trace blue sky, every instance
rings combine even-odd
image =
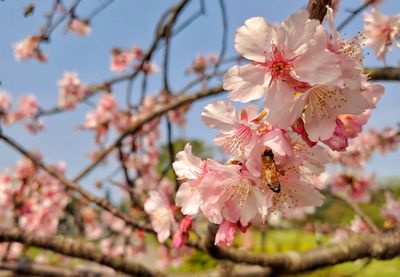
[[[53,33],[50,44],[43,45],[43,50],[50,60],[44,64],[34,62],[18,62],[14,59],[11,46],[28,35],[36,33],[44,21],[43,14],[50,9],[52,1],[14,1],[7,0],[0,2],[0,79],[2,83],[0,89],[8,91],[16,103],[18,96],[34,93],[43,107],[52,107],[56,104],[58,96],[57,80],[67,71],[76,71],[85,83],[99,82],[118,75],[109,71],[109,58],[111,47],[127,47],[138,45],[146,49],[153,38],[156,21],[164,10],[177,1],[163,0],[132,1],[124,0],[115,1],[92,21],[93,32],[89,36],[82,38],[65,32],[65,25],[60,27]],[[68,168],[67,172],[68,176],[73,176],[89,161],[85,154],[93,150],[93,133],[77,131],[77,126],[83,123],[84,117],[90,107],[82,104],[76,111],[44,118],[46,130],[38,135],[30,135],[19,125],[5,128],[5,132],[29,148],[38,149],[43,153],[47,162],[66,160]],[[206,0],[206,13],[172,41],[170,79],[172,90],[179,90],[191,79],[183,73],[198,53],[219,52],[222,28],[218,0]],[[229,20],[228,49],[227,56],[235,55],[233,45],[234,31],[249,17],[262,16],[273,22],[279,22],[295,11],[305,6],[307,1],[291,0],[248,0],[244,1],[226,1]],[[386,93],[373,114],[369,124],[379,129],[385,126],[393,126],[400,120],[400,110],[398,106],[400,102],[400,83],[389,83],[385,83]],[[188,114],[188,126],[184,129],[175,129],[175,136],[197,138],[211,142],[216,133],[205,126],[200,119],[200,112],[206,104],[217,98],[198,101]],[[375,157],[368,166],[368,170],[376,170],[379,176],[389,176],[398,175],[398,167],[400,156],[398,152],[383,156]],[[0,168],[6,168],[13,164],[20,156],[4,144],[0,144]],[[82,16],[87,15],[100,0],[83,0],[76,12]],[[362,28],[362,16],[358,16],[350,26],[344,30],[346,36],[351,37]],[[399,11],[398,0],[387,0],[382,7],[383,12],[391,15]],[[343,0],[337,22],[338,24],[347,14],[344,9],[358,6],[360,1],[347,1]],[[82,185],[90,189],[94,180],[102,177],[104,170],[100,168],[83,181]],[[156,93],[160,89],[161,73],[150,78],[149,93]],[[181,22],[199,9],[199,1],[193,0],[179,20]],[[34,15],[27,18],[22,17],[23,7],[32,2],[37,6]],[[389,65],[398,66],[400,50],[395,49],[388,59]],[[126,85],[119,85],[114,88],[120,102],[124,101]],[[370,49],[365,64],[369,66],[383,66],[375,60]],[[161,63],[161,50],[155,57],[155,62]]]

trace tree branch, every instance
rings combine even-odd
[[[208,233],[203,242],[203,249],[209,253],[213,258],[230,260],[236,263],[244,263],[254,265],[259,265],[270,269],[267,273],[272,276],[276,276],[281,274],[298,273],[304,272],[363,258],[373,258],[382,260],[391,259],[400,255],[400,233],[398,230],[384,235],[380,234],[358,234],[356,238],[352,238],[339,244],[329,244],[309,251],[299,252],[294,251],[267,255],[253,253],[241,250],[220,248],[214,245],[215,234],[217,230],[217,226],[213,224],[209,224]]]
[[[326,6],[329,5],[330,7],[331,3],[331,0],[309,0],[307,8],[307,10],[309,13],[310,20],[311,19],[315,19],[320,21],[321,22],[322,22],[327,12]]]
[[[95,160],[84,168],[77,176],[73,178],[73,182],[79,181],[95,168],[101,161],[119,145],[126,136],[130,134],[134,134],[140,130],[143,125],[171,110],[178,108],[186,104],[189,104],[197,100],[219,94],[224,91],[221,85],[206,90],[202,90],[196,93],[189,95],[184,95],[177,98],[172,102],[155,109],[153,113],[144,116],[138,120],[135,124],[112,143],[102,151],[99,154]]]
[[[92,261],[112,268],[118,271],[136,276],[165,276],[160,272],[153,271],[140,264],[109,256],[110,255],[103,255],[99,250],[94,248],[91,244],[78,242],[70,240],[59,238],[54,239],[46,237],[46,238],[37,237],[33,234],[27,233],[17,229],[0,229],[0,242],[19,242],[26,245],[37,247],[56,252],[64,255]]]
[[[76,269],[59,266],[56,266],[47,264],[37,263],[29,261],[17,261],[15,262],[0,262],[0,270],[3,270],[13,272],[15,275],[12,276],[20,276],[20,274],[31,276],[36,276],[57,277],[61,276],[68,277],[90,276],[105,277],[110,274],[100,270],[86,269]],[[115,273],[112,275],[118,277],[123,277],[128,275]]]
[[[148,232],[154,234],[155,232],[151,227],[143,223],[139,223],[134,220],[128,215],[122,212],[116,207],[110,203],[107,199],[98,197],[85,190],[75,182],[69,180],[47,165],[37,158],[11,138],[1,133],[0,134],[0,139],[2,140],[26,157],[39,167],[55,178],[69,189],[78,193],[84,198],[89,201],[94,203],[105,210],[109,212],[115,216],[121,219],[126,223],[134,228]]]
[[[364,69],[364,73],[368,74],[370,80],[392,81],[400,81],[400,68],[390,67],[384,67],[382,68],[375,67],[371,68],[366,68]]]

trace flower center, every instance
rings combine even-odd
[[[265,63],[267,69],[270,73],[273,79],[276,78],[286,79],[289,75],[290,72],[293,68],[290,62],[286,60],[283,52],[278,50],[276,47],[273,51],[272,55],[270,60]]]
[[[235,198],[239,203],[239,207],[243,207],[246,201],[250,191],[252,187],[253,186],[251,181],[245,178],[240,178],[237,182],[230,184],[226,184],[224,189],[226,194],[226,199]]]

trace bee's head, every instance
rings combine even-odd
[[[273,158],[274,156],[273,151],[272,153],[272,149],[268,148],[266,148],[262,155],[264,157],[268,157]]]

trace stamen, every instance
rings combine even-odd
[[[245,145],[247,145],[250,139],[251,135],[251,131],[249,127],[243,125],[242,127],[237,130],[237,131],[230,135],[228,135],[223,139],[223,143],[221,146],[228,154],[232,155],[241,156],[243,153],[243,149]]]
[[[225,189],[224,193],[226,193],[227,199],[231,198],[235,198],[240,201],[239,202],[239,207],[243,207],[246,202],[247,198],[252,187],[252,185],[251,181],[245,178],[240,178],[240,179],[237,183],[229,184],[225,185]]]

